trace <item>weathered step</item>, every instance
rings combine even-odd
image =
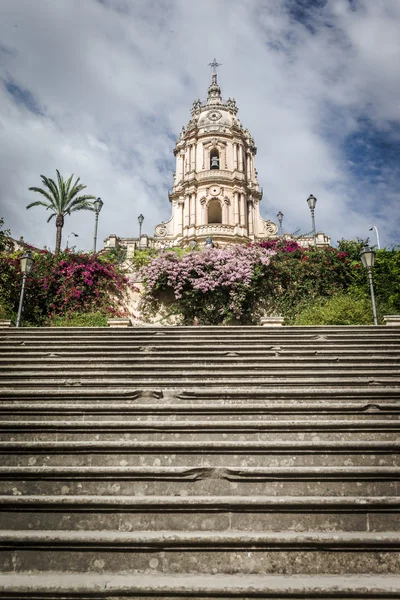
[[[8,387],[0,387],[0,400],[19,401],[23,399],[36,402],[58,400],[73,402],[74,400],[98,402],[107,399],[114,401],[130,399],[134,400],[140,397],[154,398],[175,397],[182,401],[194,401],[198,404],[208,400],[217,406],[229,402],[236,401],[249,402],[280,401],[302,403],[310,401],[317,401],[325,404],[333,401],[360,402],[365,401],[367,405],[381,401],[395,400],[397,404],[400,397],[400,386],[389,386],[377,384],[362,385],[355,387],[331,387],[327,386],[302,388],[291,385],[277,387],[272,384],[263,387],[259,383],[243,387],[243,381],[233,387],[226,385],[222,387],[214,386],[209,383],[205,389],[198,386],[182,386],[181,380],[177,386],[164,385],[162,389],[159,385],[152,384],[148,385],[141,382],[139,386],[130,385],[109,387],[105,385],[87,387],[81,386],[79,381],[65,380],[65,385],[53,388],[46,386],[18,388]]]
[[[78,420],[89,417],[94,420],[120,420],[122,416],[134,416],[138,421],[150,418],[155,421],[165,419],[184,420],[189,416],[191,421],[221,417],[227,420],[260,419],[267,417],[271,420],[289,420],[294,418],[316,420],[327,417],[335,420],[344,418],[372,420],[383,416],[387,419],[400,419],[400,401],[382,400],[367,403],[362,399],[358,402],[335,402],[330,400],[313,402],[289,401],[237,402],[222,401],[211,403],[205,401],[191,402],[139,403],[103,400],[92,401],[91,399],[83,402],[79,395],[74,403],[70,397],[67,401],[54,400],[41,403],[41,399],[28,402],[21,400],[10,402],[0,400],[0,416],[2,420],[19,420],[26,415],[31,420],[43,420],[43,416],[50,420],[59,420],[62,414]]]
[[[220,467],[243,466],[253,467],[287,466],[338,466],[351,464],[355,466],[400,466],[400,442],[392,441],[279,441],[250,441],[246,440],[226,441],[143,441],[93,441],[52,441],[0,442],[1,462],[3,466],[64,466],[122,466],[183,466],[190,467],[215,465]]]
[[[342,600],[356,599],[361,600],[398,600],[400,596],[400,578],[396,575],[297,575],[261,575],[252,573],[224,575],[215,572],[211,575],[177,574],[166,574],[160,573],[150,566],[150,572],[145,574],[105,572],[97,567],[98,572],[84,573],[70,573],[63,571],[54,571],[47,573],[22,572],[18,573],[0,573],[0,598],[36,599],[49,598],[56,600],[75,600],[79,598],[97,598],[114,600],[121,598],[140,600],[155,598],[159,600],[177,600],[183,598],[201,598],[208,600],[220,598],[244,600],[248,598],[266,598],[270,600],[310,598],[317,600],[333,599]]]
[[[307,467],[222,467],[214,466],[192,467],[180,467],[152,466],[146,467],[118,466],[63,466],[0,467],[0,494],[11,495],[41,494],[46,495],[148,495],[229,496],[236,495],[243,496],[272,495],[295,496],[398,496],[398,485],[400,478],[400,467],[365,466]]]
[[[359,362],[373,365],[386,360],[399,362],[399,343],[398,347],[378,345],[370,349],[366,349],[364,345],[360,345],[355,348],[336,346],[312,347],[287,345],[275,347],[275,346],[254,345],[250,348],[245,348],[240,345],[224,348],[199,348],[193,345],[186,349],[177,349],[175,345],[167,348],[154,346],[138,347],[99,349],[97,345],[85,350],[83,346],[72,345],[59,350],[49,351],[48,346],[40,350],[18,346],[8,346],[6,350],[0,346],[0,360],[2,364],[20,362],[33,362],[45,359],[53,362],[65,360],[78,362],[84,359],[91,361],[107,360],[112,363],[118,361],[130,361],[147,357],[150,361],[158,359],[191,361],[195,359],[204,360],[226,360],[239,359],[256,361],[269,360],[283,361],[290,358],[293,362],[320,361],[329,361],[335,359],[351,364]]]
[[[59,420],[61,415],[69,415],[69,420],[90,417],[94,420],[120,420],[122,416],[131,415],[140,421],[150,418],[155,421],[165,419],[182,420],[188,417],[193,421],[203,419],[210,420],[217,416],[229,420],[249,420],[253,419],[288,420],[295,418],[314,420],[320,420],[321,416],[335,420],[343,418],[373,420],[380,417],[387,419],[400,419],[400,402],[395,402],[382,400],[366,403],[362,399],[358,404],[354,402],[336,402],[328,401],[306,402],[292,402],[267,401],[256,403],[222,401],[213,403],[200,401],[195,403],[183,402],[177,403],[135,404],[128,400],[127,402],[102,400],[82,402],[79,396],[74,403],[71,398],[63,402],[59,400],[46,402],[33,400],[29,402],[17,400],[13,402],[0,401],[0,415],[3,420],[19,420],[26,415],[31,420],[43,420],[43,416],[51,420]]]
[[[5,390],[11,387],[18,391],[28,388],[34,391],[50,390],[67,387],[86,387],[131,388],[138,385],[144,387],[163,386],[164,388],[233,387],[240,388],[245,380],[249,387],[273,390],[275,395],[283,392],[288,394],[288,389],[298,388],[298,394],[301,388],[309,393],[319,394],[323,391],[336,388],[338,394],[348,393],[349,388],[354,393],[369,387],[378,386],[377,392],[384,395],[386,387],[395,398],[400,398],[400,376],[383,375],[362,377],[343,375],[339,370],[335,376],[301,377],[297,376],[287,377],[283,375],[274,377],[261,375],[249,377],[248,372],[230,373],[225,371],[223,376],[211,375],[207,377],[198,373],[189,374],[184,372],[180,375],[175,373],[167,374],[154,371],[145,375],[139,372],[135,375],[130,374],[128,378],[115,374],[111,377],[83,374],[79,372],[73,376],[70,372],[67,378],[61,374],[58,378],[43,376],[35,377],[25,376],[5,377],[1,379],[0,386]]]
[[[363,419],[357,420],[342,419],[332,420],[328,419],[316,421],[305,420],[289,421],[253,420],[239,421],[216,420],[194,421],[178,421],[174,420],[152,421],[125,420],[113,421],[30,421],[26,420],[14,421],[0,421],[0,433],[7,433],[72,432],[117,433],[150,433],[154,432],[177,433],[235,433],[274,432],[324,432],[346,432],[350,431],[363,432],[400,432],[400,420],[378,419],[372,420]]]
[[[298,377],[301,373],[303,378],[314,381],[321,377],[327,378],[337,374],[342,378],[348,377],[352,379],[360,377],[371,379],[371,365],[345,365],[338,360],[334,363],[311,363],[295,365],[288,361],[283,361],[279,364],[274,361],[264,361],[246,364],[242,361],[232,360],[233,361],[203,363],[192,361],[190,365],[180,361],[156,361],[138,360],[128,364],[91,363],[86,361],[75,364],[71,364],[66,361],[60,361],[59,364],[49,363],[43,360],[36,364],[27,364],[23,362],[12,366],[6,365],[0,367],[0,380],[15,378],[21,379],[35,377],[53,377],[61,372],[62,377],[104,378],[109,377],[138,377],[160,379],[166,376],[177,377],[181,375],[185,377],[205,376],[215,379],[220,373],[226,376],[240,377],[250,370],[253,378],[258,377],[284,377],[288,379],[292,377]],[[394,378],[393,381],[400,381],[399,363],[389,364],[385,362],[381,364],[375,364],[373,370],[373,378]],[[157,377],[152,373],[154,369],[157,373]]]
[[[134,353],[109,357],[105,354],[82,356],[71,355],[59,356],[43,355],[39,357],[32,357],[22,356],[18,359],[9,355],[0,358],[0,368],[2,373],[8,369],[12,372],[23,369],[27,370],[41,368],[51,369],[67,368],[71,370],[78,367],[83,367],[94,370],[99,369],[109,371],[137,368],[138,365],[149,365],[167,369],[172,367],[191,368],[208,368],[212,367],[225,368],[232,365],[236,368],[245,366],[249,368],[260,369],[267,367],[272,370],[278,370],[282,368],[299,369],[312,369],[323,370],[339,366],[343,369],[365,370],[373,368],[374,372],[385,369],[392,370],[400,368],[400,360],[398,356],[371,355],[361,356],[354,355],[344,356],[337,353],[319,355],[315,352],[312,356],[300,356],[284,351],[275,352],[271,351],[269,353],[247,356],[234,352],[227,352],[219,355],[213,354],[205,356],[182,355],[176,356],[163,352],[147,354],[143,353]]]
[[[228,531],[220,532],[198,531],[164,531],[160,532],[146,531],[123,532],[119,531],[19,531],[8,530],[0,532],[0,563],[3,572],[17,564],[20,571],[64,569],[68,571],[85,572],[92,570],[97,561],[105,571],[146,570],[152,565],[170,573],[213,573],[213,569],[226,574],[253,572],[264,574],[356,574],[398,574],[400,569],[400,532],[292,532]]]
[[[130,531],[134,530],[209,531],[239,530],[280,531],[377,531],[400,530],[400,497],[309,497],[228,496],[224,497],[190,496],[163,496],[159,497],[143,496],[30,496],[0,496],[0,525],[3,529],[84,530],[103,530]]]

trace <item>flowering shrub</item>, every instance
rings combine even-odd
[[[185,322],[192,323],[195,316],[200,324],[216,324],[225,323],[233,318],[249,321],[257,303],[260,285],[267,273],[273,251],[257,246],[237,246],[221,249],[204,249],[200,251],[193,251],[180,256],[172,252],[163,252],[141,271],[145,287],[144,298],[149,312],[157,312],[160,302],[169,302],[176,311],[182,313]]]
[[[149,312],[156,312],[160,303],[169,304],[174,311],[182,314],[185,322],[192,323],[195,316],[201,324],[225,323],[234,317],[245,323],[257,323],[261,315],[283,315],[288,323],[294,323],[297,314],[317,298],[329,298],[334,294],[348,288],[353,283],[352,262],[347,251],[330,248],[300,247],[295,240],[278,239],[248,246],[235,246],[224,249],[206,249],[190,252],[180,256],[167,252],[162,253],[141,270],[145,286],[144,300]]]
[[[56,316],[67,317],[73,313],[90,313],[99,311],[103,314],[109,314],[115,316],[123,316],[124,314],[120,307],[123,302],[125,291],[130,284],[120,269],[112,263],[107,255],[77,254],[67,251],[54,255],[47,251],[34,252],[34,266],[27,279],[23,318],[26,324],[38,325],[47,323]],[[10,316],[14,316],[18,308],[18,303],[21,286],[21,279],[19,259],[21,251],[12,255],[0,254],[0,303],[8,312]]]

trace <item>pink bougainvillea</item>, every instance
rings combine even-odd
[[[250,299],[254,292],[258,280],[266,273],[271,257],[275,252],[259,246],[242,246],[238,245],[224,249],[206,249],[190,252],[180,257],[173,252],[163,252],[142,270],[145,287],[144,299],[149,306],[155,306],[163,296],[169,292],[171,300],[180,307],[187,321],[196,317],[202,322],[224,322],[232,318],[241,318],[250,307]]]

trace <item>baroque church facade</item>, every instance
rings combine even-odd
[[[255,165],[256,146],[250,132],[244,128],[237,116],[238,109],[234,99],[223,100],[215,69],[218,65],[214,59],[212,79],[206,102],[194,101],[188,125],[182,129],[174,150],[176,165],[173,187],[169,195],[172,208],[172,218],[168,221],[155,227],[155,241],[184,246],[193,241],[202,245],[210,236],[214,243],[220,245],[249,242],[277,236],[277,225],[261,217],[259,207],[262,197],[262,190],[259,185]]]
[[[121,245],[126,246],[128,258],[133,255],[136,248],[184,246],[196,244],[203,245],[211,239],[213,244],[219,247],[236,243],[249,243],[278,237],[278,227],[274,222],[261,218],[260,205],[263,193],[258,181],[255,159],[257,149],[250,133],[242,124],[237,116],[238,108],[234,99],[223,100],[218,82],[216,69],[219,65],[214,59],[212,65],[212,78],[206,101],[194,100],[191,112],[191,118],[187,126],[182,128],[174,150],[176,165],[172,190],[168,193],[172,209],[171,219],[155,226],[154,237],[142,236],[140,240],[136,238],[120,238],[111,234],[105,241],[106,248]],[[317,245],[329,245],[330,239],[320,232],[316,237]],[[314,238],[310,235],[298,240],[304,245],[312,244]]]

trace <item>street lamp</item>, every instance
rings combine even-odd
[[[283,233],[282,226],[283,216],[284,216],[282,212],[280,210],[277,215],[277,216],[279,223],[279,227],[280,235],[282,238]]]
[[[377,239],[377,245],[379,250],[380,248],[380,242],[379,235],[377,227],[373,225],[373,226],[370,227],[369,231],[375,230],[376,235]]]
[[[68,250],[69,246],[69,239],[72,234],[75,237],[79,237],[79,235],[73,232],[72,232],[70,233],[69,234],[67,238],[67,243],[66,247]]]
[[[99,214],[104,204],[100,197],[93,202],[93,204],[95,211],[95,224],[94,237],[93,252],[96,252],[97,236],[98,222]]]
[[[25,286],[27,274],[31,271],[34,261],[32,254],[28,249],[20,258],[20,267],[22,275],[22,286],[21,290],[20,297],[16,327],[20,326],[21,317],[25,290]]]
[[[372,274],[372,269],[374,265],[375,259],[375,252],[367,246],[365,246],[360,254],[363,265],[367,270],[369,279],[371,300],[373,313],[374,325],[378,325],[376,306],[374,292]]]
[[[311,194],[310,195],[307,200],[307,203],[309,207],[311,212],[312,222],[312,229],[314,244],[315,247],[316,245],[316,239],[315,218],[315,208],[317,200],[316,197]]]
[[[141,236],[142,226],[144,221],[144,217],[141,213],[138,217],[139,227],[139,243],[138,248],[140,251],[141,247]]]

